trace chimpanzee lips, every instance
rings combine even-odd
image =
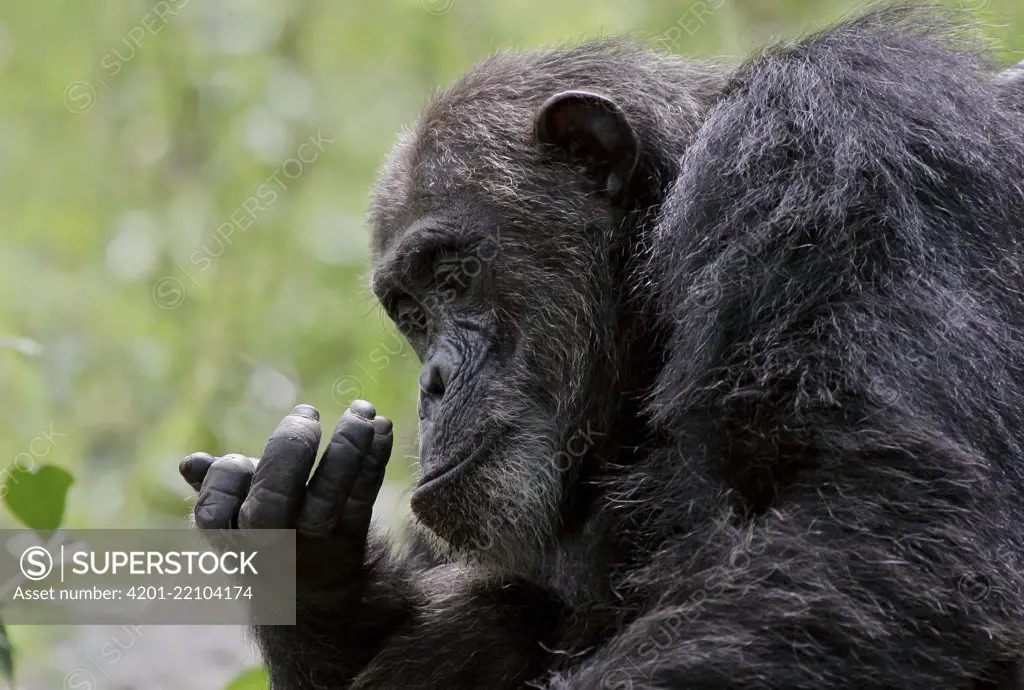
[[[451,452],[441,457],[432,457],[429,448],[421,456],[421,464],[423,471],[416,492],[421,492],[439,485],[466,471],[477,464],[491,452],[502,433],[502,429],[493,425],[487,425],[486,430],[469,438],[464,442],[455,446]]]

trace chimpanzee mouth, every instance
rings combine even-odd
[[[458,446],[446,457],[428,467],[425,468],[414,493],[420,494],[437,487],[446,482],[463,474],[490,454],[503,432],[502,428],[490,424],[486,430],[469,441]]]

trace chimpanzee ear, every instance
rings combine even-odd
[[[621,202],[625,197],[638,162],[640,145],[638,137],[620,107],[607,97],[583,91],[564,91],[549,98],[541,107],[536,118],[536,136],[541,144],[558,148],[586,166],[609,198]]]

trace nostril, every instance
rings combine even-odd
[[[419,377],[419,385],[422,392],[426,395],[433,397],[442,397],[445,391],[445,383],[439,366],[428,364],[422,368]]]

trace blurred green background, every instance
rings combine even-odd
[[[528,0],[499,2],[468,0],[144,0],[94,0],[75,2],[9,0],[0,11],[0,424],[0,467],[58,465],[73,474],[64,522],[69,527],[181,526],[190,492],[177,475],[177,462],[190,450],[257,452],[276,423],[297,401],[317,405],[329,426],[352,397],[366,397],[395,420],[400,438],[381,509],[388,516],[402,513],[404,487],[414,467],[416,361],[374,304],[367,286],[366,197],[377,167],[402,126],[411,122],[432,90],[501,46],[537,46],[625,32],[683,54],[741,56],[765,42],[826,24],[865,3],[830,0]],[[89,651],[85,630],[14,628],[21,688],[218,688],[253,658],[239,656],[232,640],[218,671],[206,673],[200,660],[165,678],[144,675],[157,658],[175,658],[175,637],[160,643],[158,652],[138,650],[136,679],[94,673],[93,685],[77,685],[64,674]],[[1024,59],[1024,4],[1019,0],[954,0],[952,6],[975,10],[1005,63]],[[18,525],[10,514],[0,510],[0,528]]]

